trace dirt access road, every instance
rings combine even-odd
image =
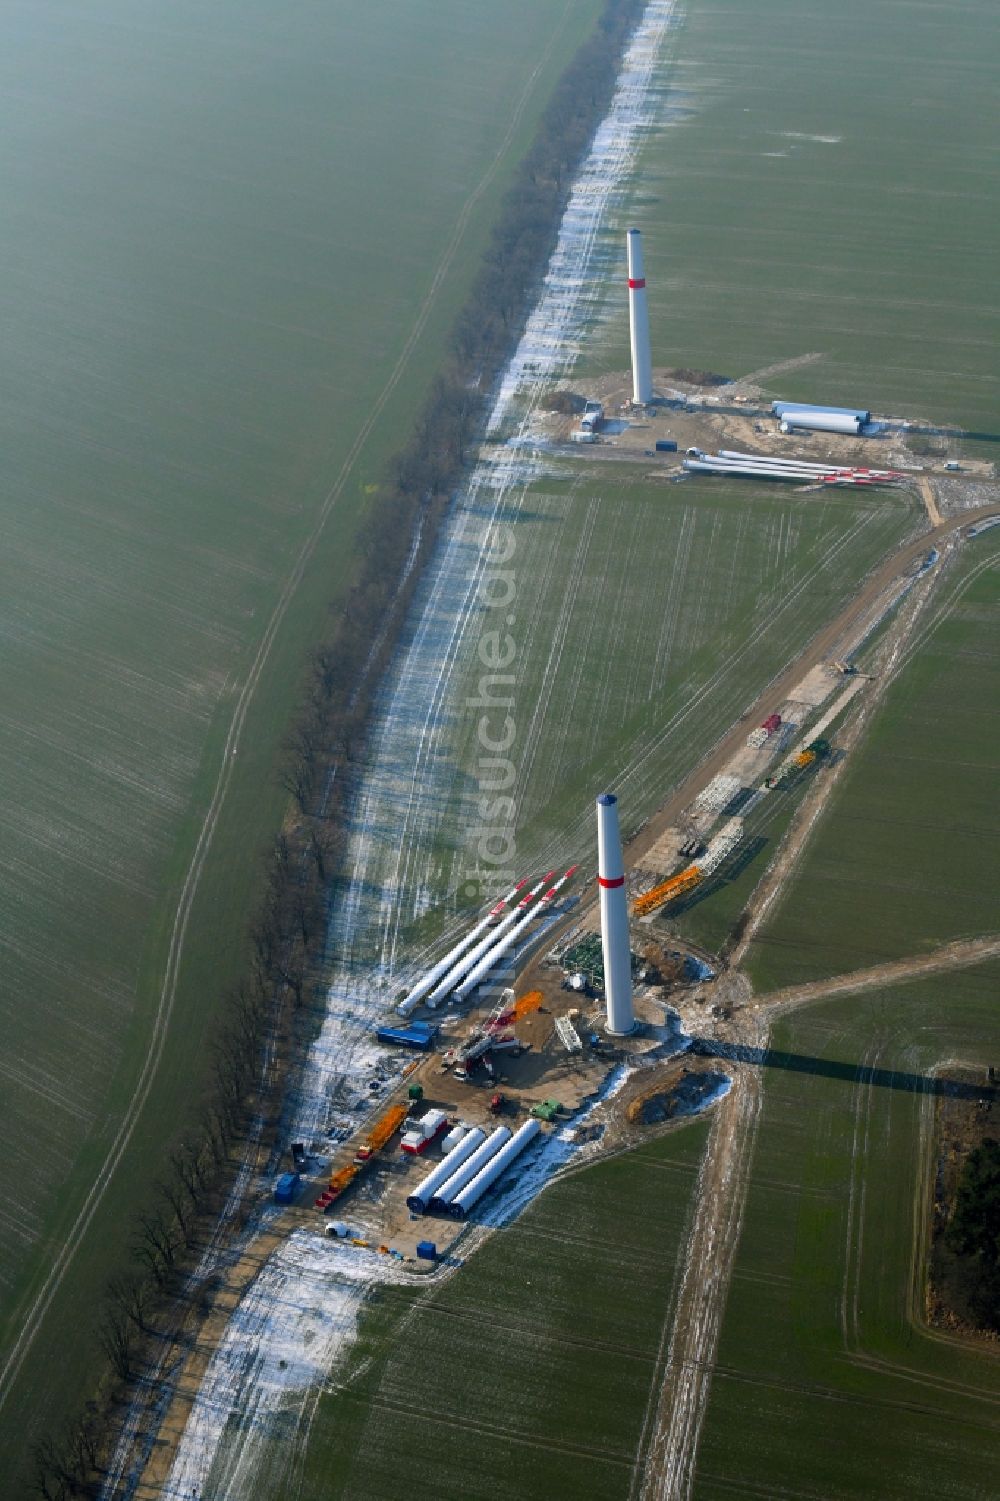
[[[761,1069],[758,1064],[728,1060],[734,1088],[718,1105],[699,1176],[688,1246],[660,1388],[654,1386],[633,1482],[633,1496],[644,1501],[681,1501],[692,1494],[698,1446],[748,1191],[762,1095]],[[1000,957],[1000,934],[948,943],[934,951],[780,990],[753,1002],[746,979],[733,970],[721,976],[721,984],[738,984],[750,1002],[734,1019],[731,1042],[766,1048],[772,1020],[800,1006],[835,995],[850,994]],[[731,958],[737,964],[796,866],[837,781],[838,766],[800,808],[774,862],[750,900],[746,930]],[[881,645],[875,690],[860,703],[847,732],[849,744],[856,744],[905,660],[943,570],[935,569],[912,592]],[[957,528],[954,523],[934,529],[935,542]],[[925,534],[915,552],[928,545]]]
[[[760,723],[791,691],[812,667],[837,656],[845,640],[849,639],[884,591],[924,557],[932,547],[940,548],[969,525],[1000,514],[1000,502],[971,510],[941,523],[901,546],[869,574],[848,606],[828,625],[820,630],[785,668],[765,688],[744,713],[629,842],[624,851],[626,871],[641,864],[642,859],[716,775],[726,766],[745,741],[747,722]],[[578,925],[596,908],[596,892],[592,900],[585,900],[546,934],[545,952],[549,952],[569,929]],[[521,988],[530,989],[539,981],[540,959],[533,960],[519,980]]]

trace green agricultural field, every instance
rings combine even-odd
[[[845,774],[789,887],[750,951],[748,967],[758,990],[814,978],[922,951],[948,940],[997,931],[1000,882],[1000,819],[996,800],[1000,763],[1000,534],[988,532],[968,543],[939,586],[927,624]]]
[[[641,161],[631,206],[608,231],[615,255],[627,219],[643,229],[655,365],[702,367],[737,376],[810,354],[822,358],[763,380],[772,395],[873,408],[948,423],[985,436],[978,452],[995,458],[998,437],[997,300],[995,246],[1000,226],[995,157],[998,117],[992,61],[1000,49],[1000,12],[992,0],[929,6],[917,0],[872,6],[864,0],[761,0],[753,5],[713,6],[692,1],[677,37],[663,118]],[[594,368],[624,369],[629,351],[619,282],[604,307],[620,310],[604,331],[608,344],[589,349]]]
[[[407,1496],[433,1501],[474,1501],[504,1494],[526,1501],[557,1496],[626,1498],[649,1397],[660,1390],[663,1328],[669,1324],[677,1265],[708,1124],[700,1122],[555,1184],[511,1227],[493,1237],[456,1276],[422,1295],[386,1288],[362,1326],[353,1366],[319,1402],[313,1425],[300,1501],[332,1497],[396,1500],[403,1475]]]
[[[34,1430],[76,1396],[93,1363],[85,1331],[140,1191],[200,1091],[211,1003],[240,969],[260,853],[280,822],[286,799],[274,772],[306,653],[352,572],[352,539],[370,487],[429,387],[453,317],[474,275],[502,192],[552,87],[599,7],[517,0],[500,7],[439,3],[281,7],[211,4],[86,0],[70,9],[42,0],[9,16],[0,68],[3,347],[0,356],[0,523],[0,832],[3,1210],[0,1216],[0,1358],[6,1353],[62,1244],[80,1244],[1,1420],[5,1480]],[[176,903],[223,763],[233,773],[191,920],[161,1067],[128,1153],[86,1233],[72,1228],[133,1095],[153,1038]],[[223,743],[271,624],[279,624],[233,760]]]
[[[592,848],[592,796],[608,783],[620,794],[625,826],[636,828],[812,634],[844,607],[865,574],[920,522],[912,497],[899,493],[797,495],[777,486],[673,486],[648,481],[625,465],[609,464],[560,484],[549,479],[529,488],[512,523],[517,607],[512,715],[519,731],[509,754],[518,769],[520,856],[545,860],[547,850],[580,857]],[[478,709],[464,714],[462,760],[472,778],[476,768]],[[482,667],[475,658],[469,665],[469,695]]]
[[[810,1007],[776,1026],[770,1042],[780,1055],[765,1071],[764,1102],[745,1215],[701,1440],[693,1495],[700,1501],[740,1496],[792,1496],[841,1501],[870,1495],[888,1501],[946,1497],[950,1501],[981,1501],[995,1494],[1000,1452],[1000,1389],[996,1351],[973,1348],[922,1328],[922,1212],[930,1165],[923,1152],[935,1102],[926,1082],[932,1070],[952,1059],[987,1062],[997,1055],[996,1016],[1000,969],[996,964]]]

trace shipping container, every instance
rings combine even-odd
[[[379,1041],[394,1044],[406,1046],[421,1050],[430,1050],[437,1030],[428,1023],[415,1022],[405,1027],[382,1026],[377,1029],[376,1035]]]
[[[276,1181],[274,1189],[274,1202],[286,1204],[293,1202],[300,1184],[300,1176],[296,1173],[285,1173],[280,1175]]]

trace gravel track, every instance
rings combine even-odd
[[[638,1456],[632,1495],[643,1501],[683,1501],[692,1495],[700,1432],[706,1408],[751,1173],[762,1095],[760,1071],[738,1063],[732,1067],[733,1088],[717,1107],[697,1186],[694,1216],[667,1359],[648,1448]],[[933,952],[770,993],[737,1017],[735,1040],[766,1048],[772,1019],[810,1002],[975,963],[1000,955],[1000,934],[947,944]],[[864,1060],[856,1105],[855,1151],[848,1218],[848,1245],[841,1308],[845,1344],[854,1359],[870,1364],[873,1358],[861,1353],[858,1308],[861,1231],[866,1186],[864,1164],[871,1115],[872,1075],[878,1049],[874,1043],[872,1055]],[[880,649],[880,676],[849,727],[851,743],[856,743],[907,657],[906,650],[945,569],[928,572],[908,597]],[[731,961],[735,967],[795,868],[836,782],[831,774],[800,811],[772,869],[755,893],[745,934]],[[858,599],[843,618],[822,635],[828,639],[863,612]],[[884,566],[863,592],[872,601],[893,569]],[[928,546],[924,540],[902,551],[918,556]],[[956,529],[953,522],[935,530],[942,534]],[[711,774],[727,759],[713,758]],[[933,1385],[926,1377],[913,1372],[913,1379]],[[702,770],[697,779],[703,785],[708,775]]]

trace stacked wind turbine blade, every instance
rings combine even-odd
[[[465,952],[440,980],[428,996],[427,1003],[431,1009],[436,1008],[447,995],[456,988],[461,979],[496,943],[499,937],[523,918],[524,912],[552,876],[551,870],[523,897],[511,911],[501,918],[474,947]]]
[[[441,978],[455,968],[457,961],[487,930],[495,930],[495,921],[502,913],[505,907],[528,882],[521,880],[494,905],[482,920],[477,924],[436,964],[417,982],[397,1008],[402,1015],[409,1015],[424,1000],[437,985]]]

